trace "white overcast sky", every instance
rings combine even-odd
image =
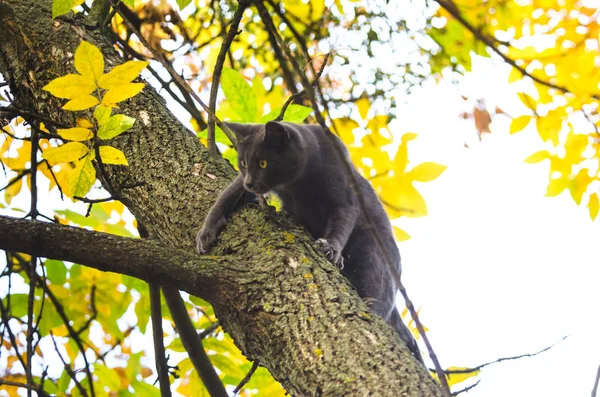
[[[532,165],[522,162],[528,155],[545,147],[535,130],[529,129],[510,137],[508,131],[510,118],[497,115],[491,127],[492,133],[478,143],[473,121],[460,119],[460,112],[471,111],[475,101],[463,101],[461,94],[473,99],[484,98],[492,110],[496,104],[513,117],[524,114],[524,109],[507,80],[509,69],[493,65],[489,59],[476,59],[473,71],[457,86],[441,83],[427,88],[410,97],[410,103],[401,109],[397,128],[420,133],[409,153],[414,164],[424,161],[436,161],[449,166],[438,180],[418,186],[427,201],[429,215],[425,218],[405,220],[400,224],[413,238],[400,244],[405,282],[426,326],[430,328],[429,335],[443,366],[474,366],[503,357],[536,352],[569,335],[567,339],[542,355],[488,366],[480,376],[481,383],[469,392],[469,396],[571,396],[590,395],[596,371],[600,364],[599,271],[598,244],[600,236],[600,222],[592,222],[586,207],[577,207],[566,191],[557,198],[545,198],[548,170],[548,162]]]

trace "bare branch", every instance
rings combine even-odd
[[[238,28],[245,10],[250,2],[247,0],[239,0],[238,8],[233,17],[227,34],[224,40],[217,57],[213,73],[209,102],[209,107],[212,112],[215,113],[216,101],[220,78],[226,56],[233,41],[235,36],[239,34]],[[208,126],[207,143],[209,152],[214,155],[218,153],[215,140],[215,119],[209,119]]]
[[[243,378],[233,391],[233,395],[236,396],[241,390],[250,380],[252,376],[258,368],[259,364],[257,360],[255,360],[252,364],[251,368],[244,378]]]
[[[165,348],[163,338],[162,318],[160,296],[160,286],[156,284],[149,284],[149,290],[151,310],[152,330],[155,355],[155,361],[158,377],[161,394],[161,397],[170,397],[171,395],[169,376],[169,369],[165,353]]]
[[[195,368],[207,389],[212,397],[227,397],[228,395],[223,384],[217,374],[197,336],[196,331],[187,312],[187,310],[178,290],[172,287],[162,287],[163,295],[167,303],[181,340]]]

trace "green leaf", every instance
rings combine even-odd
[[[191,3],[191,0],[177,0],[177,3],[180,9],[181,10]]]
[[[87,217],[81,214],[68,209],[65,210],[61,210],[55,211],[56,214],[61,215],[67,220],[80,226],[85,226],[89,227],[94,228],[104,221],[98,219],[94,216]],[[92,211],[98,206],[93,206]],[[73,267],[71,267],[71,272],[73,271]]]
[[[10,294],[10,304],[11,314],[16,317],[21,318],[27,315],[28,299],[28,294],[16,294],[12,293],[14,294]],[[3,299],[3,303],[5,307],[7,306],[8,296]]]
[[[241,121],[248,122],[255,122],[257,119],[257,97],[249,84],[239,72],[229,68],[224,68],[222,74],[221,83],[223,91],[230,105],[241,119]]]
[[[66,280],[67,270],[66,266],[65,266],[64,262],[56,260],[47,259],[44,263],[46,270],[47,277],[51,283],[56,285],[60,285],[64,284]]]
[[[291,104],[286,111],[283,120],[288,122],[295,123],[301,123],[312,113],[313,109],[309,107],[304,106],[295,104]]]
[[[158,388],[144,382],[137,381],[132,383],[132,385],[136,393],[136,395],[140,396],[149,397],[159,397],[161,396],[160,391]]]
[[[232,146],[231,142],[225,133],[217,126],[215,126],[215,140],[217,143],[221,143],[226,145],[228,146]],[[198,133],[196,137],[201,138],[207,139],[207,134],[208,130],[206,127],[205,129]]]
[[[77,163],[76,167],[72,170],[71,170],[67,176],[67,186],[64,187],[65,193],[71,197],[77,196],[82,197],[86,195],[93,185],[96,179],[96,172],[91,160],[93,157],[88,155]]]
[[[98,379],[98,384],[107,387],[111,391],[117,391],[121,389],[121,382],[120,377],[114,369],[108,368],[104,365],[100,364],[94,364],[94,374]]]
[[[99,125],[101,125],[110,117],[112,112],[112,108],[101,105],[95,109],[94,113],[94,117],[98,122]]]
[[[98,138],[105,140],[111,139],[117,136],[131,128],[134,124],[136,120],[133,118],[120,114],[115,115],[110,117],[103,122],[100,127],[98,131]]]
[[[149,320],[150,308],[150,303],[149,298],[147,294],[141,294],[139,299],[135,306],[135,313],[138,320],[137,325],[142,333],[145,333],[147,324]]]
[[[74,1],[72,0],[53,0],[52,5],[52,19],[65,14],[69,12],[74,6]]]

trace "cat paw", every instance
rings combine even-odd
[[[341,270],[344,268],[344,262],[343,258],[341,254],[341,250],[338,249],[331,244],[324,238],[320,238],[315,241],[316,247],[322,252],[323,252],[329,261],[335,265]]]
[[[215,228],[203,226],[201,230],[198,233],[196,237],[196,247],[197,251],[204,254],[208,252],[213,244],[216,242],[217,231]]]

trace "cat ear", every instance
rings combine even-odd
[[[243,124],[239,123],[225,122],[228,128],[234,132],[237,140],[242,141],[259,131],[259,125],[255,124]]]
[[[279,146],[284,147],[288,144],[291,139],[291,135],[289,129],[282,123],[273,121],[269,121],[265,126],[265,142],[274,146]]]

